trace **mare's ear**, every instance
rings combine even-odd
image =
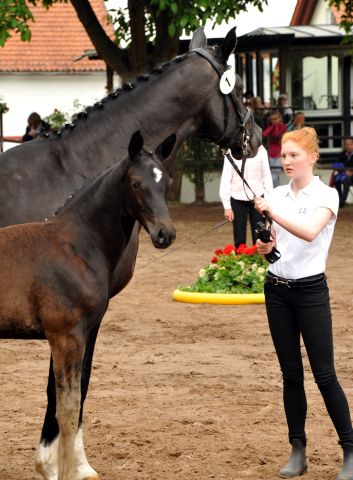
[[[236,27],[233,27],[228,33],[223,42],[220,48],[221,57],[223,62],[227,62],[230,55],[235,49],[237,42],[236,31]]]
[[[143,146],[143,138],[139,130],[133,134],[133,135],[130,141],[129,147],[128,148],[128,152],[130,159],[133,159],[141,150]]]
[[[159,156],[162,161],[168,157],[171,153],[175,144],[176,140],[176,136],[177,135],[173,134],[166,139],[156,148],[155,152],[157,156]]]
[[[204,48],[207,44],[207,39],[204,32],[204,27],[199,27],[195,32],[190,42],[189,49],[189,51],[194,49],[197,48]]]

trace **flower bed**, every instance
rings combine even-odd
[[[179,285],[178,290],[184,292],[223,294],[262,294],[266,274],[269,264],[258,255],[256,244],[249,248],[244,244],[237,249],[232,245],[228,245],[223,249],[216,250],[215,255],[209,265],[199,271],[199,275],[197,281],[193,284],[187,287]]]

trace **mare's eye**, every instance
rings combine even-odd
[[[131,185],[134,191],[137,191],[141,189],[141,188],[140,184],[136,181],[132,181],[134,182],[131,182]]]

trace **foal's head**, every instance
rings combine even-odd
[[[176,139],[175,133],[161,143],[154,152],[149,151],[143,147],[143,139],[140,132],[136,132],[132,137],[129,145],[127,163],[127,176],[125,184],[125,198],[126,207],[130,215],[141,223],[151,237],[153,245],[157,248],[167,248],[175,239],[176,233],[169,215],[167,204],[167,194],[172,184],[172,180],[168,175],[164,167],[163,162],[172,152]]]

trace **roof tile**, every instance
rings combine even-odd
[[[5,44],[4,48],[0,48],[0,72],[81,72],[106,71],[105,61],[99,60],[90,60],[86,57],[73,63],[73,60],[83,54],[85,50],[92,50],[94,47],[77,15],[72,3],[55,3],[48,11],[42,6],[30,7],[36,23],[29,22],[32,34],[30,42],[22,42],[18,33],[11,33],[12,37]],[[113,25],[106,25],[107,11],[103,0],[90,0],[91,5],[98,19],[106,32],[111,38],[114,34]]]

